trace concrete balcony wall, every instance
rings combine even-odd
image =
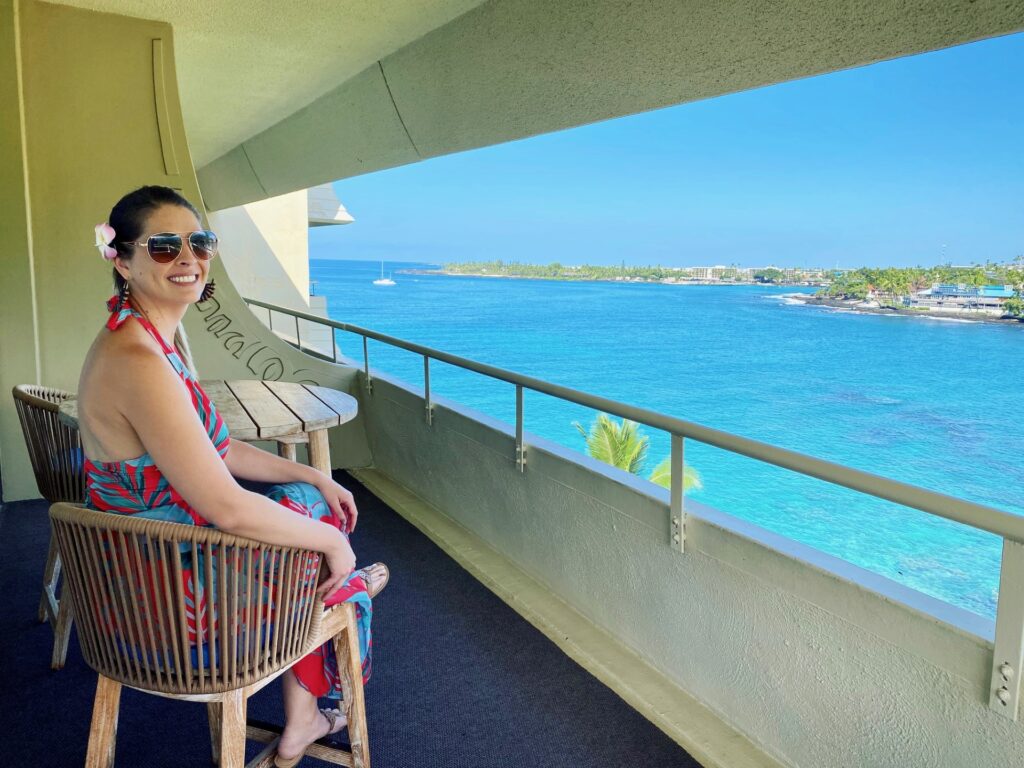
[[[1009,721],[987,707],[993,623],[712,509],[690,503],[685,555],[670,548],[667,492],[546,441],[532,440],[525,474],[515,468],[511,427],[443,400],[436,403],[432,427],[425,423],[421,392],[378,373],[371,395],[358,388],[376,471],[466,531],[472,553],[492,549],[647,662],[650,670],[702,702],[737,732],[783,764],[807,768],[981,766],[999,767],[1024,764],[1024,724]],[[640,706],[654,721],[671,725],[672,713]],[[551,632],[554,641],[573,645],[572,630]],[[605,680],[616,688],[614,672]]]

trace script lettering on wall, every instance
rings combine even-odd
[[[220,341],[225,349],[235,358],[244,361],[249,371],[262,380],[277,381],[284,379],[304,384],[321,386],[321,382],[308,376],[313,372],[303,368],[295,368],[289,365],[267,345],[245,333],[223,309],[219,301],[212,297],[206,301],[196,304],[197,311],[202,315],[206,331]]]

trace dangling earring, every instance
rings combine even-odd
[[[215,292],[215,280],[211,279],[205,285],[199,300],[200,303],[204,302],[212,298]]]
[[[125,279],[119,292],[118,308],[119,310],[125,307],[129,303],[130,290],[128,281]]]

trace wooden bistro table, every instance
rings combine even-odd
[[[277,441],[282,456],[295,460],[295,444],[308,441],[310,465],[330,475],[331,469],[327,429],[350,421],[357,415],[357,401],[351,395],[326,387],[294,383],[251,380],[208,380],[200,383],[228,427],[232,438],[248,441],[265,440]],[[77,399],[68,399],[60,405],[60,421],[77,428]]]

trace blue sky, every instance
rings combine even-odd
[[[432,262],[495,259],[574,264],[715,264],[855,267],[1002,261],[1024,253],[1024,35],[1019,34],[684,105],[431,160],[334,183],[339,197],[356,219],[355,224],[310,230],[310,257]]]

